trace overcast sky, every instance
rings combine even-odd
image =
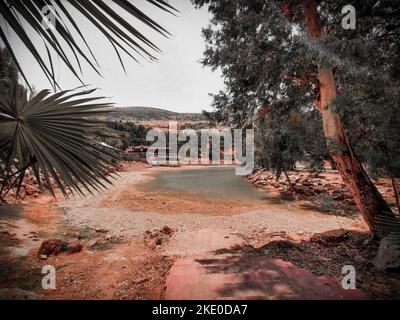
[[[155,43],[164,52],[157,55],[159,62],[142,61],[139,65],[126,56],[124,60],[128,74],[124,73],[113,48],[94,28],[82,20],[79,25],[85,28],[85,34],[101,66],[102,79],[87,67],[84,70],[84,82],[100,88],[100,94],[109,97],[119,106],[146,106],[157,107],[179,112],[200,112],[204,110],[210,110],[211,99],[208,93],[216,93],[223,88],[223,81],[219,71],[213,72],[199,63],[205,48],[205,43],[201,36],[201,29],[209,24],[210,16],[206,8],[197,11],[188,0],[181,0],[169,1],[180,11],[177,18],[150,5],[143,0],[135,0],[134,4],[152,17],[168,30],[173,35],[169,39],[165,38],[142,25],[134,25],[139,29]],[[33,58],[18,44],[17,54],[21,61],[31,83],[38,89],[49,88],[49,83],[38,67],[33,62]],[[78,82],[63,64],[56,61],[57,75],[62,89],[69,89],[79,86]]]

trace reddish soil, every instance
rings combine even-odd
[[[144,212],[157,212],[165,214],[171,214],[188,213],[192,212],[206,215],[229,216],[244,212],[270,208],[271,204],[265,204],[258,201],[251,202],[233,199],[210,198],[206,196],[167,192],[144,192],[139,189],[132,193],[132,190],[123,190],[116,201],[119,207],[123,207],[127,209],[134,210],[138,208]],[[111,204],[106,200],[100,206],[107,207]]]
[[[400,299],[400,273],[393,271],[378,271],[372,262],[376,254],[379,243],[371,239],[368,233],[361,231],[349,231],[337,230],[345,233],[346,236],[336,241],[332,241],[324,242],[314,235],[309,236],[305,235],[296,239],[290,235],[282,234],[278,235],[268,234],[261,236],[255,241],[250,240],[246,246],[239,246],[235,247],[230,250],[218,250],[217,255],[231,254],[234,257],[229,261],[224,262],[232,267],[236,264],[242,261],[247,261],[252,257],[265,256],[272,259],[280,259],[290,263],[297,268],[310,271],[315,275],[319,277],[323,276],[334,280],[339,284],[343,278],[342,270],[343,266],[348,265],[354,266],[356,273],[356,288],[362,291],[371,299]]]
[[[118,223],[127,222],[124,215],[132,217],[132,223],[141,223],[150,217],[156,225],[160,216],[151,216],[149,212],[155,212],[163,217],[156,231],[152,230],[140,235],[112,234],[108,230],[79,225],[75,227],[64,220],[66,215],[55,200],[46,193],[25,198],[14,205],[0,206],[0,298],[89,299],[164,299],[166,292],[166,281],[168,273],[176,258],[190,259],[201,262],[203,268],[213,268],[217,277],[234,273],[235,279],[254,285],[265,275],[256,263],[250,266],[248,261],[261,261],[270,267],[278,261],[279,270],[272,268],[271,272],[280,274],[279,292],[285,296],[291,292],[301,295],[306,284],[292,281],[288,292],[288,279],[301,268],[305,280],[320,278],[313,297],[318,297],[323,281],[340,283],[342,265],[350,264],[356,266],[358,287],[370,298],[399,298],[400,279],[397,273],[378,272],[370,262],[376,253],[377,243],[369,242],[365,226],[350,201],[343,202],[343,191],[339,175],[327,172],[319,177],[308,177],[308,173],[297,182],[303,191],[302,196],[288,195],[281,186],[271,186],[271,179],[254,175],[252,182],[266,190],[279,201],[262,204],[257,200],[253,203],[234,199],[213,199],[181,194],[144,192],[136,184],[143,182],[136,172],[148,172],[143,164],[125,164],[122,175],[115,188],[93,198],[78,200],[72,207],[64,206],[65,210],[75,209],[80,215],[90,218],[89,212],[103,209],[106,219],[115,219]],[[331,230],[337,219],[354,229],[348,239],[333,245],[327,245],[311,240],[313,233],[300,231],[306,227]],[[83,251],[73,254],[62,253],[42,260],[37,257],[38,250],[43,240],[58,238],[68,242],[77,242],[83,244]],[[41,290],[41,268],[45,265],[54,265],[57,270],[57,290]],[[377,181],[379,188],[393,201],[387,181]],[[255,232],[252,226],[262,223],[282,232],[273,232],[261,229]],[[239,213],[246,213],[253,210],[270,211],[261,217],[255,215],[240,217]],[[164,220],[185,225],[179,230],[173,225],[174,231],[166,227],[163,233]],[[200,213],[205,217],[195,222],[196,226],[192,227],[194,215],[181,215],[192,211]],[[234,220],[242,232],[233,234],[227,219]],[[353,217],[336,217],[331,214],[343,212],[348,216],[347,208],[352,207]],[[247,272],[253,273],[258,280],[241,278]],[[132,216],[131,211],[145,211],[145,216]],[[326,204],[326,214],[316,213],[316,208],[320,211]],[[270,294],[270,287],[263,286],[264,294]],[[230,290],[225,297],[235,297],[235,293]],[[209,261],[210,249],[216,260]],[[323,192],[315,191],[316,186],[325,188]],[[128,212],[121,213],[118,208],[125,208]],[[238,274],[238,266],[246,267]],[[285,267],[292,273],[288,275],[284,271]],[[331,293],[342,294],[334,289]],[[239,240],[241,244],[231,246]],[[291,234],[284,231],[291,229]]]
[[[0,297],[23,299],[27,293],[37,294],[40,298],[49,299],[163,299],[165,290],[165,277],[172,263],[171,259],[162,256],[158,251],[150,249],[142,240],[134,239],[108,239],[107,234],[103,234],[101,230],[97,231],[74,228],[62,222],[60,210],[54,206],[55,202],[50,196],[42,196],[16,207],[2,206],[0,241]],[[83,244],[84,248],[82,252],[73,254],[67,254],[63,253],[57,256],[51,256],[44,260],[37,259],[37,255],[41,241],[55,237],[60,238],[66,241],[77,241]],[[57,290],[41,290],[42,269],[43,265],[53,265],[57,271]],[[19,253],[21,248],[27,251]]]
[[[347,300],[354,299],[368,299],[367,295],[358,290],[344,290],[339,283],[325,276],[317,276],[307,270],[298,268],[291,263],[280,259],[270,258],[264,255],[250,255],[240,256],[229,254],[214,256],[194,260],[190,259],[179,259],[174,265],[167,279],[167,289],[166,298],[170,300],[205,299],[203,300],[226,299],[232,300],[241,299],[253,300],[258,299],[264,300],[279,299],[314,300],[343,299]]]

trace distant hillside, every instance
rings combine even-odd
[[[108,115],[109,120],[136,121],[143,121],[166,120],[191,121],[204,121],[205,119],[202,114],[198,113],[178,113],[162,109],[149,107],[125,107],[116,109],[118,110]]]

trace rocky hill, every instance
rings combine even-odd
[[[108,116],[109,120],[134,121],[148,121],[167,120],[190,121],[206,121],[201,113],[179,113],[157,108],[147,107],[122,107],[124,108],[119,108]]]
[[[147,107],[124,107],[118,108],[113,112],[106,116],[106,120],[110,122],[117,122],[132,123],[136,125],[141,125],[152,128],[163,128],[168,129],[170,121],[178,121],[178,129],[197,129],[208,128],[209,123],[201,113],[179,113],[157,108]]]

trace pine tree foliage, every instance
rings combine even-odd
[[[296,0],[288,1],[236,0],[230,1],[192,0],[198,6],[208,5],[213,17],[210,26],[203,31],[207,46],[202,63],[208,67],[221,68],[227,89],[214,96],[215,113],[208,115],[215,120],[237,126],[253,126],[263,132],[258,135],[259,141],[267,150],[261,154],[276,158],[281,154],[290,156],[283,157],[289,166],[294,161],[303,159],[305,154],[321,160],[328,157],[323,145],[321,119],[314,106],[320,90],[317,75],[317,64],[334,68],[338,89],[338,96],[335,105],[344,123],[354,149],[371,174],[399,176],[400,147],[399,143],[400,131],[398,111],[399,102],[400,10],[397,1],[357,1],[352,3],[356,10],[356,30],[347,30],[342,27],[342,9],[348,1],[319,1],[318,6],[324,35],[318,40],[309,38],[304,23],[303,1]],[[275,162],[272,167],[278,167],[280,162]],[[295,117],[299,122],[292,122]]]
[[[9,51],[5,48],[0,48],[0,95],[6,94],[10,92],[18,83],[19,77],[17,65],[14,62]]]

